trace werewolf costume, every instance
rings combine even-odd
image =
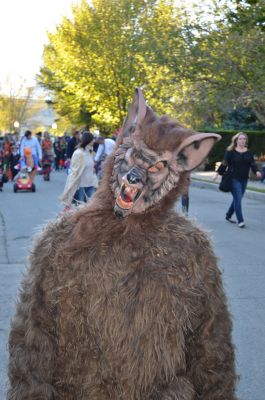
[[[165,116],[159,117],[146,105],[141,91],[137,89],[115,151],[105,163],[103,179],[90,204],[59,218],[48,226],[37,240],[30,258],[30,268],[23,283],[15,317],[12,323],[9,341],[10,360],[9,365],[10,388],[7,396],[9,400],[236,400],[235,392],[234,351],[231,342],[231,322],[216,260],[207,236],[189,221],[175,212],[174,207],[177,196],[184,192],[188,173],[202,162],[219,136],[214,134],[200,134],[187,129]]]

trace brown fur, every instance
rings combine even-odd
[[[107,161],[103,180],[90,205],[62,217],[50,224],[36,242],[30,261],[30,267],[23,284],[16,316],[13,321],[9,341],[10,357],[9,368],[10,388],[7,400],[165,400],[235,400],[234,350],[231,341],[231,320],[228,312],[220,275],[209,239],[202,231],[173,211],[173,205],[186,180],[186,172],[181,173],[177,186],[154,206],[142,213],[132,213],[120,220],[113,213],[114,198],[110,180],[115,160],[112,156]],[[176,123],[173,127],[175,132],[162,150],[178,147],[183,139],[180,128],[178,139],[171,139],[177,134]],[[144,129],[144,123],[137,134],[140,138]],[[158,141],[151,145],[151,138],[148,146],[154,149]],[[191,131],[184,131],[185,135],[189,136]]]

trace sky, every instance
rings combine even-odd
[[[71,17],[71,5],[80,3],[80,0],[0,0],[0,92],[10,92],[10,88],[15,89],[21,82],[25,81],[25,86],[35,86],[36,82],[35,77],[39,70],[42,63],[43,46],[48,42],[47,35],[47,31],[53,31],[57,25],[61,22],[63,16]],[[185,4],[196,3],[196,0],[185,0]],[[177,0],[175,1],[183,4],[184,0]]]
[[[39,71],[42,61],[42,57],[43,47],[48,41],[46,32],[55,30],[56,25],[60,24],[63,16],[71,17],[71,5],[79,2],[79,0],[0,0],[0,91],[5,90],[8,85],[14,87],[24,80],[27,86],[36,86],[35,76]]]

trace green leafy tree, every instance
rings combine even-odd
[[[254,113],[260,122],[264,125],[264,62],[265,58],[264,33],[262,22],[258,16],[264,0],[256,1],[254,6],[249,7],[250,1],[209,1],[208,16],[203,15],[200,8],[195,8],[192,18],[184,6],[178,8],[174,0],[95,0],[89,4],[83,0],[80,6],[73,6],[73,19],[64,19],[55,32],[49,35],[49,43],[44,50],[44,64],[39,76],[40,82],[53,93],[55,109],[61,117],[80,125],[94,125],[107,132],[121,125],[127,110],[135,86],[143,87],[145,95],[154,109],[160,113],[168,113],[175,116],[186,125],[195,127],[220,126],[232,109],[246,107]]]
[[[143,4],[141,1],[123,1],[121,8],[119,2],[113,1],[94,1],[93,7],[83,1],[80,7],[76,6],[73,10],[73,20],[65,19],[54,34],[49,35],[50,42],[44,52],[44,67],[41,71],[41,82],[55,94],[55,106],[59,114],[68,116],[77,123],[90,123],[93,117],[93,123],[105,129],[112,125],[119,126],[123,118],[127,105],[128,87],[133,87],[137,76],[134,57],[138,39],[137,28],[137,17]]]
[[[36,105],[34,105],[33,98],[34,87],[26,87],[23,81],[15,90],[10,83],[9,90],[4,93],[0,94],[0,129],[3,131],[7,131],[12,132],[14,129],[14,123],[15,121],[19,122],[20,126],[25,124],[28,118],[37,111]]]
[[[227,13],[227,17],[229,22],[234,29],[242,32],[246,29],[256,27],[264,31],[265,29],[265,4],[264,0],[233,0],[232,2],[234,10],[228,9]]]
[[[84,1],[73,9],[73,20],[65,19],[57,29],[55,33],[49,35],[49,42],[44,51],[44,66],[41,70],[39,78],[42,84],[53,92],[56,111],[61,115],[68,115],[73,122],[82,124],[87,123],[94,124],[107,131],[112,127],[119,127],[122,123],[130,102],[133,90],[137,86],[142,86],[155,109],[160,112],[176,112],[175,100],[183,65],[181,60],[185,55],[185,39],[182,34],[182,20],[180,16],[180,10],[174,6],[174,1],[128,0],[95,0],[91,6]]]
[[[265,84],[264,66],[265,62],[264,29],[260,19],[257,19],[258,11],[264,1],[256,1],[255,7],[250,6],[250,2],[242,1],[230,1],[224,3],[223,7],[216,6],[214,10],[214,19],[198,23],[194,27],[198,35],[195,44],[191,49],[191,61],[187,78],[189,97],[195,99],[195,109],[197,103],[199,112],[203,117],[202,124],[221,126],[224,118],[233,109],[244,107],[250,108],[254,113],[261,124],[265,125],[265,106],[264,102]]]

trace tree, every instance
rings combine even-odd
[[[265,105],[264,101],[265,85],[264,65],[265,61],[264,28],[258,15],[257,9],[261,9],[261,2],[264,7],[264,1],[230,1],[224,3],[224,7],[215,7],[214,14],[214,24],[212,20],[194,25],[198,35],[195,45],[191,50],[191,65],[188,80],[190,81],[189,90],[197,89],[196,103],[201,105],[201,110],[206,109],[208,125],[222,125],[223,118],[233,109],[245,107],[251,109],[261,123],[265,126]],[[250,7],[250,3],[255,3],[255,7]]]
[[[265,29],[265,5],[264,0],[233,0],[232,2],[234,10],[228,9],[227,13],[227,17],[229,22],[233,28],[233,29],[238,30],[242,32],[246,29],[257,27],[264,31]]]
[[[10,132],[14,130],[14,122],[17,121],[19,122],[20,126],[24,124],[29,116],[35,111],[36,107],[34,107],[32,102],[34,87],[25,87],[25,83],[23,81],[16,89],[9,85],[9,92],[0,94],[0,129],[4,131],[8,131]]]
[[[171,67],[172,47],[174,48],[174,56],[178,58],[181,67],[180,57],[184,54],[185,41],[181,34],[181,20],[173,1],[137,0],[95,0],[92,6],[83,1],[80,6],[75,6],[73,10],[73,20],[65,19],[54,34],[49,35],[49,42],[44,51],[44,66],[41,70],[39,79],[44,86],[53,92],[55,99],[55,105],[57,112],[61,115],[69,115],[73,122],[84,123],[90,120],[102,129],[107,130],[121,125],[126,114],[133,91],[136,86],[144,87],[146,96],[152,99],[152,105],[160,112],[174,112],[174,94],[177,89],[177,75],[181,72],[181,68],[177,71]]]
[[[235,0],[236,9],[234,13],[228,10],[227,14],[231,35],[235,38],[234,42],[239,44],[239,48],[237,52],[238,59],[234,61],[242,84],[240,86],[241,92],[237,99],[238,103],[251,108],[260,122],[265,126],[265,76],[264,72],[265,58],[265,0]]]
[[[251,110],[264,126],[264,99],[265,76],[263,72],[265,59],[264,30],[258,15],[258,11],[265,0],[255,1],[255,10],[249,6],[250,1],[239,1],[224,0],[221,4],[216,0],[212,0],[206,16],[196,9],[192,18],[183,6],[178,8],[174,0],[94,0],[90,5],[84,0],[81,5],[73,7],[73,19],[64,19],[55,32],[49,35],[49,43],[44,50],[44,64],[39,76],[40,83],[53,92],[55,108],[59,115],[69,118],[74,124],[84,125],[94,125],[107,132],[120,126],[126,113],[135,86],[141,86],[152,107],[160,113],[169,113],[187,125],[197,128],[211,126],[220,126],[232,109],[245,107]]]

